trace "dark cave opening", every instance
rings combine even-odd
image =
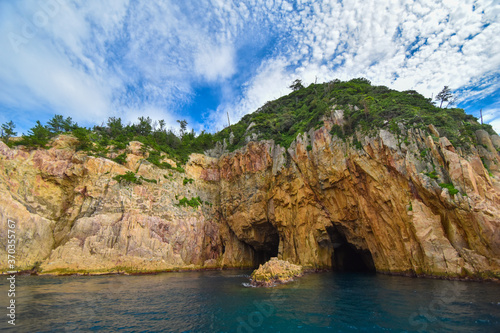
[[[272,248],[259,250],[255,250],[254,262],[254,266],[257,267],[261,264],[263,264],[268,261],[269,261],[271,257],[277,257],[278,255],[278,246]]]
[[[372,256],[369,250],[363,250],[359,249],[348,241],[345,236],[345,232],[339,227],[331,226],[327,230],[334,249],[332,256],[332,268],[334,271],[347,272],[376,272],[376,271]]]
[[[354,246],[346,242],[335,248],[332,258],[332,266],[335,271],[346,272],[375,272],[375,266],[371,254],[368,250],[359,250]]]
[[[269,261],[271,257],[277,257],[279,249],[279,235],[277,231],[273,228],[275,232],[270,233],[266,234],[265,241],[262,243],[251,245],[254,249],[254,266],[257,267],[261,264],[263,264],[268,261]]]

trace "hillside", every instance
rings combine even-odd
[[[224,138],[229,140],[230,132],[234,134],[233,144],[229,145],[229,149],[233,150],[243,146],[247,142],[246,137],[262,140],[272,139],[283,147],[288,147],[298,134],[306,132],[312,128],[319,128],[323,124],[322,117],[330,113],[332,108],[344,111],[344,117],[345,121],[343,125],[332,129],[332,134],[337,135],[342,138],[352,137],[355,131],[369,135],[382,128],[386,129],[395,134],[400,134],[399,123],[408,128],[418,128],[427,130],[428,125],[433,124],[442,136],[446,136],[454,146],[466,148],[476,143],[475,130],[484,129],[490,134],[496,134],[489,124],[481,125],[474,116],[466,114],[463,109],[450,109],[440,108],[434,105],[431,100],[424,97],[415,91],[396,91],[383,86],[372,86],[368,80],[360,78],[345,82],[337,80],[321,84],[312,84],[308,87],[300,89],[286,96],[266,104],[255,112],[247,115],[238,123],[227,128],[214,136],[219,139]]]

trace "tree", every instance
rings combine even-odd
[[[47,122],[47,128],[50,132],[55,133],[57,133],[62,132],[63,128],[64,119],[62,115],[54,115],[54,117]]]
[[[452,97],[448,102],[448,103],[445,108],[449,108],[448,107],[453,105],[456,104],[458,98],[456,97]]]
[[[39,146],[45,146],[48,142],[50,138],[50,131],[38,121],[37,120],[35,127],[31,128],[28,132],[28,136],[23,136],[24,140],[28,146],[32,147]]]
[[[437,94],[435,99],[438,101],[440,101],[440,106],[438,107],[442,108],[442,103],[450,101],[453,97],[453,95],[450,90],[448,86],[444,86],[443,90]],[[450,104],[449,102],[447,106]]]
[[[165,127],[165,120],[162,119],[158,121],[159,127],[159,131],[162,132],[164,131]]]
[[[87,129],[82,127],[83,128],[77,128],[72,131],[72,133],[79,141],[79,145],[77,146],[77,150],[89,150],[92,146],[92,144],[90,138],[89,139],[90,130]]]
[[[6,143],[9,141],[10,137],[17,135],[17,132],[14,132],[14,128],[17,126],[12,122],[14,121],[10,121],[1,125],[1,136],[2,140]]]
[[[144,136],[146,136],[150,134],[152,130],[152,125],[151,127],[152,120],[149,116],[146,118],[142,117],[138,117],[139,123],[136,125],[135,126],[137,134]]]
[[[121,118],[111,117],[109,117],[107,122],[107,126],[108,126],[110,132],[111,138],[115,139],[116,138],[121,134],[122,134],[123,128],[124,130]]]
[[[183,135],[185,134],[188,122],[185,120],[177,120],[177,121],[180,125],[180,132],[181,136],[185,136]]]
[[[305,87],[302,85],[302,81],[300,79],[296,79],[289,87],[290,88],[294,91],[300,90],[301,89]]]
[[[71,117],[67,117],[67,118],[63,120],[62,127],[65,132],[68,132],[74,130],[78,128],[78,124],[74,122],[73,121]]]
[[[47,129],[52,133],[57,134],[63,132],[67,132],[75,129],[78,128],[77,124],[73,122],[71,117],[64,118],[62,115],[55,115],[52,119],[47,122]]]

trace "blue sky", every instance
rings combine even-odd
[[[102,1],[54,0],[12,1],[0,0],[0,122],[15,121],[18,132],[25,132],[38,120],[45,122],[55,114],[70,116],[81,125],[92,126],[106,121],[109,116],[120,117],[127,123],[135,121],[140,116],[149,116],[155,120],[164,119],[170,128],[178,129],[177,119],[184,119],[197,131],[217,131],[227,125],[227,112],[233,123],[267,102],[290,92],[289,84],[298,77],[306,84],[339,79],[345,80],[364,76],[376,84],[400,90],[415,89],[429,98],[448,84],[459,99],[459,106],[476,116],[482,107],[484,119],[500,131],[500,2],[493,0],[432,1],[390,0],[343,1],[273,0],[228,1],[224,0],[147,1],[129,0]]]

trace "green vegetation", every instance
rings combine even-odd
[[[157,180],[153,179],[150,179],[140,176],[140,180],[151,183],[157,184]]]
[[[124,175],[118,175],[112,178],[121,184],[122,180],[123,182],[128,183],[141,184],[143,181],[151,183],[157,183],[157,180],[151,179],[146,178],[141,176],[137,178],[135,173],[131,171],[127,171]]]
[[[354,135],[353,140],[353,144],[355,148],[356,146],[356,149],[361,150],[363,149],[363,147],[361,143],[361,141],[360,143]]]
[[[175,170],[182,173],[186,171],[181,167],[173,167],[170,163],[164,162],[160,162],[161,158],[161,153],[158,151],[153,150],[149,153],[149,157],[146,159],[150,162],[160,168],[164,169],[168,169]]]
[[[8,143],[10,138],[11,137],[17,135],[17,131],[16,133],[14,130],[16,126],[13,122],[14,121],[9,121],[9,122],[2,124],[0,130],[0,135],[3,142]]]
[[[80,142],[77,149],[85,151],[90,155],[106,157],[111,153],[116,154],[114,160],[118,163],[125,163],[125,149],[130,141],[141,141],[148,161],[160,168],[184,172],[180,165],[186,163],[190,154],[203,152],[214,147],[217,142],[226,142],[230,152],[245,145],[249,137],[256,136],[257,140],[266,140],[271,139],[283,147],[288,148],[298,135],[323,126],[323,117],[331,115],[333,110],[342,110],[344,115],[343,126],[333,125],[330,133],[347,142],[351,142],[358,149],[363,149],[362,143],[353,137],[356,131],[366,135],[373,135],[382,127],[399,136],[399,142],[407,142],[405,129],[418,128],[428,131],[428,125],[433,124],[443,136],[447,137],[455,147],[463,147],[466,151],[472,144],[476,144],[475,130],[483,129],[491,134],[495,134],[491,126],[479,124],[474,116],[466,114],[462,109],[438,107],[429,99],[412,90],[400,92],[381,86],[375,86],[362,77],[347,81],[336,80],[320,84],[312,84],[305,88],[298,79],[291,85],[293,92],[276,100],[268,102],[253,113],[245,115],[240,121],[214,134],[202,132],[198,135],[187,129],[188,123],[184,120],[178,120],[179,130],[167,129],[164,120],[154,121],[148,117],[139,117],[136,123],[124,125],[120,118],[110,117],[104,125],[88,128],[81,128],[69,118],[56,115],[44,125],[39,122],[20,140],[12,143],[30,148],[46,147],[50,139],[61,133],[72,133]],[[11,122],[2,125],[2,138],[5,142],[14,134],[15,125]],[[453,100],[448,91],[444,91],[439,101],[445,103]],[[174,160],[179,166],[174,168],[171,164],[162,161],[164,156]],[[423,159],[427,154],[426,149],[420,153]]]
[[[196,137],[194,131],[186,132],[187,121],[180,121],[181,129],[181,135],[177,135],[174,131],[165,129],[165,121],[154,122],[148,117],[139,117],[137,123],[124,125],[121,119],[113,117],[109,118],[106,125],[87,128],[80,127],[69,118],[64,118],[60,115],[56,115],[44,125],[39,121],[15,145],[23,145],[31,149],[40,148],[45,148],[50,139],[62,133],[70,133],[78,139],[80,143],[76,149],[86,151],[91,155],[105,157],[111,152],[120,152],[119,156],[115,157],[116,162],[123,164],[124,160],[123,151],[130,141],[138,141],[144,144],[145,150],[149,152],[149,161],[159,167],[184,172],[181,167],[174,168],[170,164],[160,161],[160,157],[163,152],[182,163],[186,162],[190,154],[195,152],[202,153],[206,150],[212,148],[215,144],[213,135],[203,132]],[[15,134],[12,129],[16,126],[12,123],[6,123],[2,128],[4,141]]]
[[[486,169],[490,177],[493,177],[493,175],[488,166],[484,158],[482,157],[481,156],[481,160],[485,169]]]
[[[114,158],[113,157],[113,161],[115,161],[117,163],[124,165],[126,161],[126,155],[127,154],[123,153],[119,155]]]
[[[440,102],[439,108],[442,108],[442,106],[444,102],[448,102],[448,104],[446,106],[446,108],[451,105],[455,103],[456,99],[453,96],[448,86],[444,86],[443,90],[436,95],[436,101]]]
[[[450,195],[452,196],[458,193],[459,192],[454,186],[452,183],[440,183],[439,186],[443,188],[447,188],[449,192]]]
[[[195,197],[194,197],[188,200],[188,199],[184,197],[181,199],[180,199],[178,204],[176,205],[179,206],[187,207],[187,206],[195,208],[199,207],[203,202],[199,197],[199,196]]]
[[[245,137],[255,133],[259,139],[272,139],[283,147],[288,147],[298,134],[320,126],[322,117],[331,113],[332,109],[344,111],[344,126],[333,125],[330,133],[344,140],[353,136],[356,130],[370,135],[380,128],[385,128],[395,134],[406,136],[401,131],[399,123],[408,128],[418,128],[428,131],[428,125],[432,124],[457,147],[468,148],[470,144],[476,144],[475,131],[482,128],[491,134],[495,134],[491,126],[479,124],[474,116],[466,114],[464,110],[453,108],[449,109],[436,107],[431,100],[412,90],[400,92],[381,86],[374,86],[366,79],[358,78],[347,81],[336,80],[321,84],[312,84],[308,87],[295,90],[288,95],[267,103],[256,111],[243,117],[240,122],[224,129],[214,135],[215,141],[229,140],[230,132],[234,135],[233,143],[228,146],[230,152],[246,144]],[[359,144],[355,144],[357,148],[361,148]]]
[[[183,185],[189,184],[194,182],[194,179],[188,178],[184,178],[183,181]]]
[[[308,150],[306,151],[312,151],[312,146],[311,145],[307,145],[306,149]]]
[[[438,179],[438,175],[437,175],[435,170],[433,170],[433,171],[425,173],[424,174],[432,179]]]
[[[127,171],[124,175],[118,175],[112,178],[115,180],[120,183],[123,181],[128,183],[141,184],[141,182],[140,178],[137,178],[135,173],[131,171]]]

